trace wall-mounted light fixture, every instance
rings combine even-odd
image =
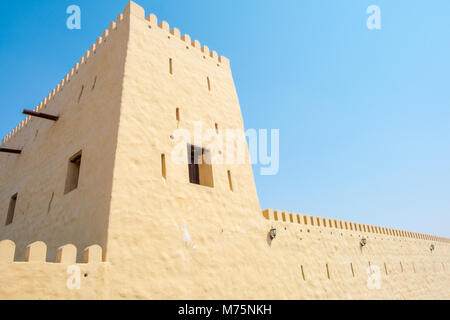
[[[272,227],[269,233],[269,235],[271,239],[272,240],[276,238],[277,232],[276,228]]]
[[[435,248],[434,244],[431,244],[430,246],[430,250],[432,253],[435,249]]]
[[[360,246],[362,247],[366,246],[367,242],[367,239],[364,237],[363,237],[360,242]]]

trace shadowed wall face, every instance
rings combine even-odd
[[[70,243],[82,248],[95,244],[106,247],[114,164],[120,113],[122,87],[128,35],[128,26],[120,15],[117,24],[113,23],[91,47],[64,79],[34,111],[60,116],[56,122],[29,116],[18,128],[4,140],[2,145],[23,150],[20,155],[0,155],[0,174],[2,181],[0,188],[0,240],[9,239],[16,243],[15,260],[24,260],[26,246],[35,241],[43,241],[48,245],[47,261],[54,261],[57,248]],[[78,261],[82,260],[82,252],[78,252]],[[13,202],[11,197],[13,193],[18,193]]]

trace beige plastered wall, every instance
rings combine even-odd
[[[1,187],[1,206],[6,207],[15,187],[31,204],[21,203],[19,194],[17,224],[26,229],[0,229],[2,238],[17,242],[16,258],[24,255],[25,246],[36,240],[47,242],[50,261],[59,245],[74,243],[79,249],[95,243],[102,246],[104,263],[79,265],[88,274],[79,291],[74,292],[66,288],[67,265],[45,262],[0,262],[0,299],[22,298],[157,299],[449,299],[449,250],[447,242],[435,241],[436,250],[430,252],[431,241],[397,236],[380,235],[315,225],[306,225],[278,220],[266,212],[261,213],[248,154],[246,164],[213,164],[214,188],[190,184],[187,164],[173,161],[171,155],[176,145],[197,144],[192,135],[199,122],[206,129],[214,129],[217,122],[220,133],[227,129],[244,129],[243,121],[229,61],[152,15],[146,16],[144,9],[131,2],[124,10],[123,19],[110,29],[103,51],[97,50],[98,63],[85,64],[64,91],[67,107],[62,103],[49,104],[46,110],[61,114],[64,126],[36,120],[36,128],[41,128],[34,145],[31,140],[35,130],[25,130],[4,143],[9,147],[25,147],[20,159],[10,156],[1,169],[7,180]],[[68,157],[83,148],[83,158],[88,164],[83,169],[78,190],[66,199],[62,194]],[[91,102],[72,106],[81,86],[95,75],[99,74],[96,90],[85,93]],[[381,269],[379,290],[367,287],[369,266],[377,266]],[[161,177],[161,153],[166,157],[166,178]],[[178,128],[191,133],[191,137],[182,138],[173,133]],[[50,213],[46,216],[47,204],[53,191],[55,196]],[[268,234],[271,228],[277,228],[277,236],[272,241]],[[233,178],[233,190],[229,189],[228,170]],[[360,248],[361,237],[367,237],[367,246]],[[92,67],[82,78],[82,69]],[[210,149],[212,153],[222,151],[220,147]],[[180,122],[176,118],[176,108],[180,111]],[[53,158],[39,151],[53,152]],[[168,64],[172,58],[172,75]],[[69,141],[60,143],[63,136]]]

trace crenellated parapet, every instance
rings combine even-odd
[[[229,65],[229,59],[223,56],[220,56],[216,51],[212,50],[206,45],[201,45],[200,41],[196,40],[192,40],[190,35],[186,34],[182,35],[182,33],[179,29],[175,27],[171,29],[169,23],[163,20],[164,21],[159,22],[157,16],[152,13],[146,16],[145,10],[134,2],[130,2],[126,8],[124,12],[129,12],[134,16],[147,20],[149,29],[155,29],[163,31],[167,33],[167,37],[178,40],[184,43],[187,49],[192,49],[197,50],[202,54],[204,58],[212,59],[216,63]]]
[[[36,112],[43,112],[52,101],[63,91],[64,87],[76,77],[79,72],[92,58],[107,40],[110,35],[120,26],[124,19],[124,14],[118,14],[116,21],[109,23],[109,28],[104,30],[101,36],[97,38],[96,42],[91,45],[89,49],[85,53],[73,67],[48,95],[32,110]],[[4,146],[24,128],[28,125],[32,118],[31,116],[28,116],[13,129],[7,136],[2,139],[1,145]]]
[[[33,110],[36,112],[44,112],[49,103],[53,101],[64,88],[79,72],[97,52],[107,40],[110,35],[121,25],[124,20],[131,16],[137,17],[147,21],[148,27],[159,30],[166,33],[169,38],[177,40],[185,44],[187,49],[197,50],[204,59],[210,59],[219,65],[222,64],[229,66],[229,59],[219,55],[215,50],[210,50],[208,46],[203,45],[197,40],[192,40],[189,34],[180,35],[182,34],[178,28],[170,28],[169,24],[165,21],[158,23],[158,19],[155,14],[151,14],[145,17],[145,10],[134,2],[129,2],[122,13],[118,15],[116,21],[112,21],[109,25],[109,28],[104,30],[102,34],[90,47],[73,67],[58,84]],[[7,143],[28,125],[32,118],[30,115],[21,122],[8,134],[2,140],[1,146],[5,148]]]
[[[31,263],[50,263],[46,260],[47,252],[47,246],[43,241],[38,241],[31,244],[26,247],[24,261]],[[57,249],[56,260],[54,263],[67,264],[73,264],[77,263],[76,259],[77,257],[77,248],[72,244],[67,244]],[[16,246],[14,242],[10,240],[0,241],[0,263],[14,263],[14,261]],[[83,254],[83,263],[88,264],[103,262],[102,253],[102,248],[98,245],[93,245],[84,249]]]
[[[324,218],[301,214],[271,209],[267,209],[262,212],[264,217],[268,220],[291,223],[307,226],[318,227],[351,231],[385,235],[395,237],[399,237],[450,243],[450,239],[442,237],[407,231],[383,227],[345,221],[327,218]]]

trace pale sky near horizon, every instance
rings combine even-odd
[[[245,0],[210,1],[138,0],[148,13],[155,13],[159,18],[230,59],[233,74],[240,101],[246,129],[280,129],[280,168],[277,175],[261,176],[257,164],[254,171],[261,207],[282,210],[450,237],[450,91],[448,78],[450,73],[450,0],[413,1],[363,0]],[[0,136],[4,136],[24,118],[22,108],[33,108],[49,93],[123,9],[128,1],[110,0],[33,1],[5,1],[0,12],[0,58],[3,75],[0,79]],[[66,26],[66,8],[73,3],[81,8],[81,30],[68,30]],[[378,5],[381,10],[381,30],[367,30],[368,5]]]

